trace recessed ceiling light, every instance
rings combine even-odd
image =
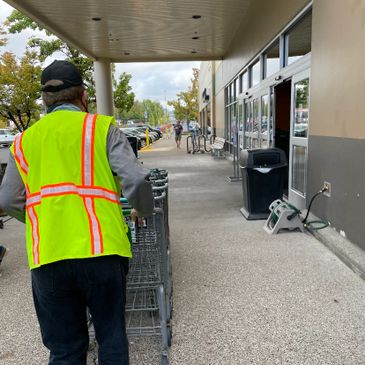
[[[100,21],[103,19],[100,17],[93,17],[92,20],[95,21]]]
[[[199,36],[195,36],[191,38],[194,40],[196,40],[200,38]]]
[[[124,52],[124,55],[130,55],[130,53],[128,52]]]
[[[192,18],[195,19],[200,19],[201,17],[201,15],[193,15]]]
[[[198,52],[194,50],[190,52],[193,54],[196,54]]]

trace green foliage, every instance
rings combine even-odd
[[[128,120],[141,120],[141,121],[145,120],[145,113],[144,106],[143,102],[138,101],[136,99],[132,107],[129,111],[130,112],[124,113],[122,115],[123,119]]]
[[[7,120],[11,120],[19,131],[25,130],[35,121],[39,119],[40,105],[36,103],[40,96],[40,84],[41,66],[35,52],[27,51],[19,62],[13,54],[9,52],[5,52],[0,58],[0,113],[1,117]]]
[[[177,120],[194,121],[198,120],[199,107],[198,102],[198,89],[199,73],[199,69],[193,67],[193,77],[191,80],[191,85],[188,89],[188,91],[183,91],[177,94],[177,100],[168,101],[168,105],[172,106],[174,109],[174,115]]]
[[[19,33],[24,30],[28,29],[37,30],[43,30],[43,28],[29,18],[23,15],[20,11],[16,10],[14,10],[9,16],[6,21],[5,24],[8,28],[9,32],[13,34],[15,33]]]
[[[158,102],[147,99],[143,101],[146,119],[149,124],[153,126],[156,126],[163,123],[164,111],[162,105]]]
[[[141,101],[136,100],[130,110],[126,112],[120,114],[121,118],[125,120],[133,120],[146,122],[153,126],[158,125],[165,123],[165,118],[164,111],[162,106],[159,102],[150,100],[151,99],[148,99]]]
[[[65,42],[53,36],[50,32],[46,31],[41,26],[30,19],[17,10],[14,10],[4,23],[10,33],[19,33],[27,29],[45,31],[49,39],[44,39],[36,37],[31,37],[28,42],[28,45],[33,49],[37,50],[39,61],[44,62],[48,57],[53,55],[58,52],[62,53],[68,61],[72,62],[77,66],[81,73],[84,81],[88,88],[89,102],[91,104],[95,104],[95,84],[93,78],[94,65],[92,60],[81,53],[81,52]]]
[[[5,46],[7,43],[7,38],[4,37],[4,36],[6,33],[0,24],[0,47]]]
[[[129,84],[130,80],[132,76],[124,72],[119,78],[119,83],[116,85],[114,93],[114,104],[119,114],[124,112],[128,112],[132,107],[134,103],[135,94],[132,92],[132,88]]]

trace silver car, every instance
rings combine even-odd
[[[0,147],[5,147],[10,146],[13,142],[15,138],[15,134],[14,136],[8,129],[0,129]]]

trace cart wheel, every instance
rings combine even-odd
[[[169,361],[167,356],[166,355],[162,355],[161,360],[161,365],[169,365]]]

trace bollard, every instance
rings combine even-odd
[[[146,134],[146,147],[149,147],[149,143],[150,145],[149,140],[149,131],[147,127],[145,134]]]

